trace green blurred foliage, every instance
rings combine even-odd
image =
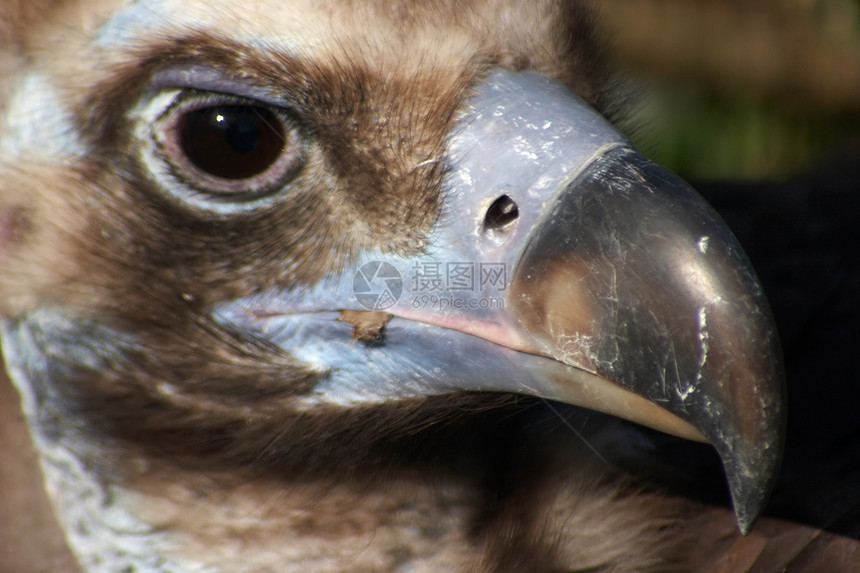
[[[860,138],[860,0],[603,0],[598,3],[601,28],[610,40],[610,52],[618,70],[640,88],[628,130],[635,143],[654,159],[690,179],[784,179],[808,169],[843,146]]]
[[[860,137],[860,113],[835,110],[790,102],[776,102],[742,90],[717,91],[705,86],[664,78],[653,78],[643,81],[648,87],[634,118],[636,128],[631,136],[636,144],[656,161],[691,179],[743,178],[748,179],[783,179],[808,169],[851,139]]]

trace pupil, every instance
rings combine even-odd
[[[285,134],[281,120],[273,113],[264,107],[245,105],[230,105],[198,109],[185,115],[180,125],[182,149],[190,161],[198,168],[209,175],[226,179],[247,179],[263,173],[273,164],[283,151]]]
[[[247,110],[243,109],[235,113],[232,117],[216,111],[211,114],[216,123],[215,127],[225,131],[226,142],[232,149],[241,154],[245,154],[250,152],[257,148],[261,141],[260,128],[256,120],[257,118],[249,114]]]

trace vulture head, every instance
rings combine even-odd
[[[766,301],[741,248],[716,214],[679,178],[643,157],[599,111],[616,108],[587,11],[577,2],[229,1],[156,0],[44,1],[3,6],[0,106],[0,310],[5,368],[18,391],[59,520],[78,562],[91,571],[217,571],[664,570],[671,565],[671,536],[683,534],[686,505],[643,489],[616,475],[581,444],[567,418],[573,404],[714,446],[723,463],[740,530],[747,532],[766,501],[780,459],[783,418],[780,356]]]

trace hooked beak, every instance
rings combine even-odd
[[[713,210],[685,182],[639,155],[610,124],[564,87],[536,73],[493,72],[469,100],[448,143],[452,167],[446,186],[443,210],[423,254],[399,257],[379,252],[362,253],[353,267],[307,288],[273,291],[232,302],[215,310],[215,319],[265,336],[322,373],[311,400],[350,404],[467,390],[518,392],[575,404],[623,417],[676,435],[713,444],[723,461],[740,529],[746,534],[768,498],[781,458],[784,415],[782,368],[776,333],[762,290],[738,243]],[[372,345],[355,342],[372,337]]]

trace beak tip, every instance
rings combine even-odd
[[[781,452],[779,448],[772,449],[764,448],[760,450],[752,450],[733,456],[723,456],[726,473],[733,506],[740,532],[744,535],[749,534],[757,519],[764,509],[774,485],[776,475],[781,459]]]
[[[758,496],[743,495],[733,487],[731,489],[734,511],[738,527],[740,531],[743,535],[748,535],[755,523],[762,509],[762,499]]]
[[[735,487],[731,487],[733,506],[739,530],[744,535],[748,535],[761,512],[764,500],[768,497],[766,494],[751,495],[737,490]]]

